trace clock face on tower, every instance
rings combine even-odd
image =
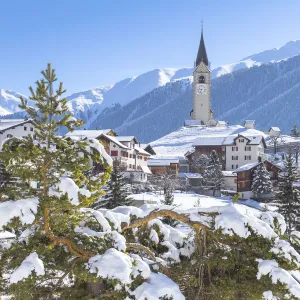
[[[197,94],[202,95],[206,95],[207,93],[207,85],[205,84],[197,84],[196,89]]]

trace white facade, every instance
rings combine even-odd
[[[0,144],[2,148],[2,146],[4,141],[8,139],[8,138],[17,137],[19,138],[26,137],[29,135],[34,135],[35,129],[34,123],[30,120],[18,119],[0,119]]]
[[[261,139],[259,144],[254,144],[250,142],[247,138],[241,136],[236,138],[235,143],[230,145],[226,145],[226,170],[234,170],[246,164],[253,162],[257,162],[264,153],[264,145],[262,139]]]

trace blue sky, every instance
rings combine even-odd
[[[213,67],[236,61],[248,55],[271,48],[281,46],[289,40],[300,39],[300,0],[281,1],[275,0],[204,0],[150,0],[54,0],[48,1],[38,0],[0,1],[1,16],[0,21],[0,87],[27,94],[28,86],[41,77],[39,72],[50,62],[56,68],[59,79],[63,81],[68,94],[115,82],[124,78],[133,76],[159,67],[188,67],[193,65],[198,46],[201,28],[201,19],[204,18],[204,35],[209,58]]]

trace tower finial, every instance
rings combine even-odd
[[[209,64],[207,55],[205,47],[204,39],[203,34],[203,19],[201,19],[201,34],[200,43],[196,60],[196,67],[203,61],[206,66],[210,65]]]

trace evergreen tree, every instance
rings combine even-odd
[[[295,137],[299,137],[300,135],[300,133],[296,125],[297,124],[294,124],[291,130],[291,136]]]
[[[9,249],[3,249],[0,254],[0,274],[10,272],[20,265],[24,259],[32,254],[42,257],[45,272],[43,276],[30,276],[26,281],[19,281],[9,286],[8,293],[13,294],[15,299],[53,299],[53,293],[58,291],[63,284],[63,277],[58,281],[53,279],[65,274],[73,278],[72,288],[77,291],[78,296],[70,296],[70,289],[59,290],[60,299],[82,299],[90,293],[87,288],[89,279],[84,262],[89,257],[87,253],[96,252],[98,248],[73,230],[88,217],[81,209],[88,207],[103,194],[101,188],[109,176],[110,167],[103,156],[109,159],[102,146],[96,139],[86,140],[74,140],[56,135],[61,127],[66,127],[69,131],[78,126],[83,126],[82,122],[73,118],[68,110],[67,101],[63,96],[64,92],[62,82],[57,87],[55,70],[48,64],[47,69],[41,73],[43,78],[36,82],[37,86],[36,90],[30,87],[31,96],[29,97],[36,105],[28,106],[27,100],[22,98],[20,107],[32,118],[36,129],[34,136],[29,135],[25,138],[12,138],[4,144],[0,157],[6,172],[13,178],[17,178],[17,183],[22,185],[22,189],[18,189],[18,194],[11,195],[17,184],[6,185],[6,189],[1,190],[2,201],[16,200],[16,207],[27,201],[37,201],[38,205],[36,214],[32,224],[28,221],[24,224],[17,217],[5,226],[5,230],[15,232],[16,240]],[[91,167],[91,161],[105,165],[106,172],[100,174],[95,174],[90,180],[87,176]],[[26,240],[20,238],[21,232],[29,232]],[[31,188],[32,181],[40,184],[41,188]],[[3,281],[0,277],[0,282],[3,289]]]
[[[131,195],[130,194],[130,191],[129,186],[126,181],[120,170],[120,166],[117,161],[114,161],[113,168],[110,179],[107,184],[106,193],[106,194],[103,201],[98,202],[97,207],[104,207],[108,209],[112,209],[119,206],[130,206],[133,200],[127,196]]]
[[[253,193],[256,198],[259,198],[264,195],[272,193],[273,189],[273,188],[270,175],[266,168],[265,168],[264,164],[260,163],[254,172],[254,175],[251,189]]]
[[[299,190],[294,188],[294,182],[298,180],[298,176],[297,172],[291,153],[289,153],[285,162],[285,168],[283,172],[280,177],[279,189],[275,202],[278,206],[278,212],[282,214],[286,220],[287,226],[287,232],[289,236],[292,231],[298,224],[297,218],[300,212],[300,197]]]
[[[217,154],[215,150],[213,150],[209,156],[209,162],[207,167],[203,174],[204,182],[204,184],[208,187],[213,188],[213,195],[215,195],[215,191],[221,189],[222,184],[224,180],[224,177],[222,171],[222,166],[220,162]]]
[[[164,197],[164,198],[162,202],[165,205],[170,205],[170,206],[174,204],[174,198],[172,186],[169,186],[166,190],[165,188]],[[164,217],[162,221],[166,224],[171,225],[169,226],[175,227],[179,222],[169,217]]]
[[[198,171],[202,172],[208,165],[209,164],[209,160],[208,156],[204,154],[200,154],[196,152],[194,152],[192,157],[191,164],[192,169]]]

